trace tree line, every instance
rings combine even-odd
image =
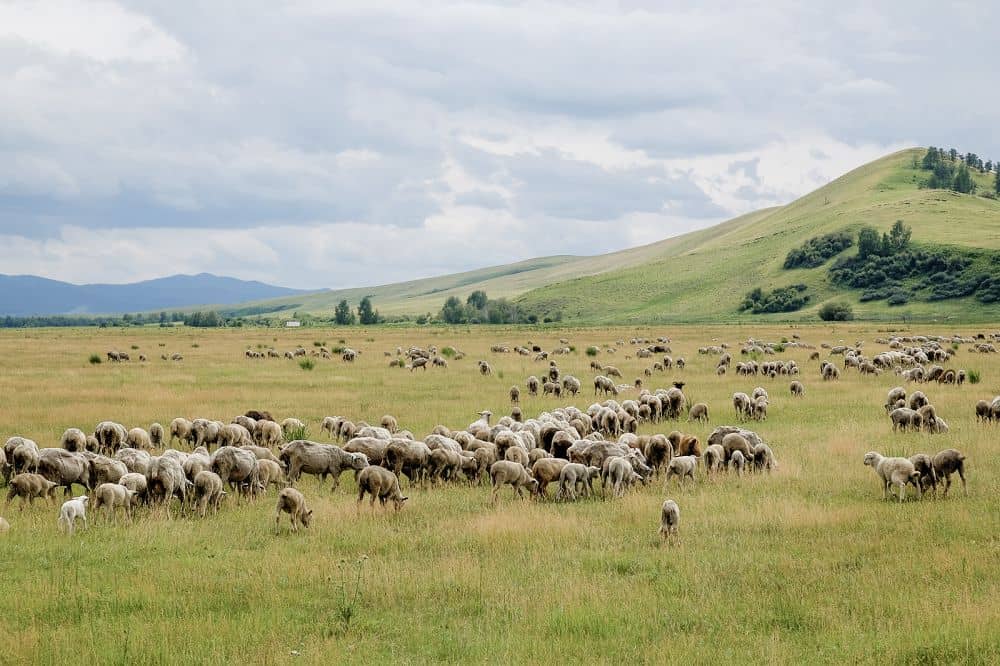
[[[974,194],[979,187],[972,176],[973,170],[983,174],[991,172],[995,173],[993,189],[995,194],[1000,194],[1000,164],[990,160],[985,161],[974,153],[961,154],[954,147],[948,150],[931,146],[918,165],[922,170],[931,172],[929,177],[922,183],[925,187],[936,189],[949,189],[958,193]]]

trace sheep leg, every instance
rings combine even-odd
[[[963,486],[963,495],[966,496],[968,495],[967,490],[966,480],[964,476],[964,472],[963,467],[959,467],[957,470]]]

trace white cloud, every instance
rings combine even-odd
[[[83,281],[128,281],[171,273],[209,271],[303,287],[380,283],[548,254],[605,252],[683,232],[764,206],[785,203],[879,155],[916,142],[952,145],[996,159],[1000,149],[993,127],[1000,91],[980,83],[994,75],[991,33],[997,9],[976,4],[973,19],[904,2],[796,4],[788,0],[752,7],[714,1],[616,2],[363,1],[270,3],[248,0],[237,11],[219,3],[9,2],[0,5],[0,260],[3,269]]]

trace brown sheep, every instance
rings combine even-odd
[[[357,502],[359,507],[366,493],[371,494],[371,506],[374,510],[376,497],[384,508],[388,500],[392,500],[396,511],[401,509],[408,498],[401,493],[398,477],[392,472],[381,467],[375,466],[370,466],[363,469],[358,476],[358,488],[359,492]]]
[[[307,507],[305,499],[302,493],[294,488],[285,488],[279,493],[275,516],[275,533],[279,531],[282,512],[289,513],[292,531],[297,532],[299,523],[308,528],[311,522],[313,511]]]

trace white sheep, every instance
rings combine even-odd
[[[672,499],[668,499],[662,504],[661,513],[661,522],[659,530],[659,534],[666,540],[672,535],[678,535],[680,510],[676,502]]]
[[[917,490],[918,497],[921,497],[920,473],[916,471],[914,465],[909,459],[900,457],[885,457],[876,452],[872,451],[865,454],[864,464],[872,467],[880,477],[883,483],[883,496],[888,497],[890,486],[894,485],[898,486],[900,503],[905,500],[905,488],[907,483],[913,483]]]
[[[67,501],[62,505],[58,522],[61,528],[65,530],[70,536],[75,532],[75,523],[78,518],[82,520],[85,528],[87,527],[86,508],[89,499],[86,495],[82,495]]]
[[[668,464],[665,485],[669,483],[671,477],[676,475],[679,479],[679,482],[682,486],[685,477],[690,477],[692,481],[696,481],[694,474],[697,467],[697,457],[692,455],[674,457]]]

